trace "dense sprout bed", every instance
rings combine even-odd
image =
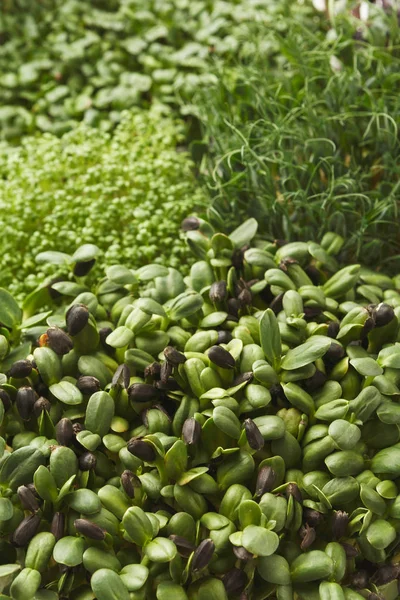
[[[199,101],[208,151],[203,162],[205,176],[220,211],[225,210],[227,220],[240,209],[258,219],[261,230],[272,237],[292,240],[308,238],[317,240],[328,230],[335,230],[345,238],[346,261],[356,260],[397,270],[400,245],[398,222],[399,180],[398,156],[399,150],[398,122],[400,117],[399,84],[399,29],[397,12],[389,8],[387,13],[370,2],[368,20],[364,22],[345,11],[326,21],[324,27],[312,25],[306,28],[304,22],[287,18],[285,32],[272,27],[264,32],[264,44],[271,48],[269,62],[258,54],[250,61],[240,60],[233,68],[221,67],[217,85]]]
[[[72,598],[76,600],[207,600],[396,600],[399,592],[400,480],[400,332],[399,278],[376,274],[355,263],[341,268],[336,259],[344,240],[335,234],[325,235],[320,244],[314,242],[270,243],[257,235],[257,222],[251,218],[229,236],[216,232],[208,222],[192,217],[183,222],[189,245],[198,259],[184,278],[179,270],[152,263],[138,269],[113,264],[95,285],[73,277],[34,292],[21,310],[10,294],[0,289],[0,423],[0,519],[1,547],[0,586],[14,600]],[[89,259],[88,247],[79,250],[82,261]]]
[[[224,64],[235,63],[238,57],[251,57],[257,51],[269,52],[262,42],[254,44],[254,33],[260,24],[275,28],[277,18],[296,9],[296,17],[314,14],[314,10],[292,2],[265,3],[261,0],[244,1],[178,0],[66,0],[47,0],[33,3],[28,0],[5,0],[0,18],[0,91],[2,98],[0,113],[0,135],[13,140],[37,128],[59,134],[69,129],[81,120],[108,128],[119,120],[122,110],[137,105],[147,106],[153,98],[167,103],[180,104],[182,100],[191,100],[194,91],[207,86],[217,79],[210,69],[215,60],[222,60]],[[285,28],[284,22],[279,18],[280,28]]]
[[[0,149],[0,224],[1,232],[0,285],[6,286],[13,295],[36,287],[41,280],[53,271],[53,267],[37,265],[34,258],[38,253],[54,249],[69,253],[83,243],[94,243],[101,249],[103,265],[126,260],[138,265],[153,261],[173,266],[185,263],[187,254],[179,233],[179,223],[188,212],[203,202],[203,197],[193,178],[192,165],[186,154],[176,150],[182,139],[182,127],[159,110],[154,109],[148,113],[134,115],[127,113],[113,135],[82,125],[60,139],[48,134],[36,137],[25,138],[21,146],[14,149],[4,144]]]

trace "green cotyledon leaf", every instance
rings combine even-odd
[[[260,320],[259,331],[261,347],[268,361],[273,367],[275,369],[279,366],[282,352],[282,348],[280,332],[278,322],[274,313],[271,309],[267,309],[263,314]]]
[[[309,364],[324,356],[324,355],[330,347],[332,342],[330,338],[323,336],[316,336],[318,335],[312,337],[303,344],[293,349],[290,349],[284,357],[281,364],[282,369],[289,370],[294,370]]]

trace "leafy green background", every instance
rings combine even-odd
[[[0,110],[0,128],[3,139],[16,140],[23,134],[37,129],[59,134],[71,128],[80,120],[107,128],[119,121],[122,110],[139,105],[147,108],[152,100],[180,106],[186,103],[183,112],[197,111],[190,103],[194,93],[216,81],[212,68],[215,63],[234,64],[240,59],[246,60],[258,52],[267,52],[261,39],[254,45],[255,33],[262,27],[277,27],[276,19],[295,8],[297,19],[304,13],[315,14],[313,10],[287,0],[270,3],[260,0],[44,0],[37,2],[26,0],[3,0],[3,11],[0,16],[0,94],[3,100]]]
[[[34,288],[47,275],[53,271],[53,267],[35,264],[35,256],[40,252],[52,249],[72,254],[82,243],[95,243],[103,252],[100,262],[107,265],[122,262],[133,268],[151,261],[185,269],[187,250],[179,231],[181,220],[204,202],[204,197],[193,176],[192,164],[186,152],[176,151],[183,138],[183,126],[159,109],[155,108],[150,111],[136,114],[125,113],[114,133],[103,132],[82,124],[60,138],[47,134],[37,137],[25,137],[20,147],[12,149],[6,144],[0,145],[0,229],[1,233],[0,284],[15,294]]]

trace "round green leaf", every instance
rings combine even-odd
[[[341,450],[348,450],[352,449],[356,445],[359,440],[361,436],[361,430],[354,424],[352,424],[347,421],[343,419],[337,419],[330,424],[328,431],[329,434],[336,444]]]
[[[256,234],[258,227],[258,221],[254,218],[250,218],[240,225],[234,231],[230,233],[229,237],[232,242],[237,249],[247,244],[253,239]]]
[[[386,448],[378,452],[373,458],[371,462],[371,467],[370,467],[374,474],[383,474],[390,478],[394,479],[400,476],[400,448],[394,446],[392,447]]]
[[[103,568],[96,571],[91,577],[90,584],[97,600],[130,600],[129,591],[119,575],[110,569]]]
[[[291,581],[289,565],[286,559],[282,556],[275,554],[270,556],[260,557],[257,561],[257,570],[261,577],[267,582],[278,585],[290,585]]]
[[[383,402],[377,409],[376,414],[379,420],[384,423],[388,424],[392,424],[399,425],[400,423],[400,405],[391,401]]]
[[[86,262],[96,258],[100,252],[100,250],[96,245],[92,244],[84,244],[78,248],[72,256],[72,262]]]
[[[67,536],[60,539],[56,544],[53,551],[53,558],[57,563],[66,565],[69,567],[73,567],[82,563],[83,555],[85,548],[85,543],[82,538],[70,536]]]
[[[251,500],[243,500],[239,506],[238,512],[239,516],[240,527],[244,530],[246,526],[255,525],[259,525],[261,521],[262,515],[261,509],[259,505],[255,501]]]
[[[107,278],[114,282],[123,286],[135,283],[138,281],[133,272],[126,267],[122,265],[114,265],[106,268],[106,274]]]
[[[123,582],[127,588],[129,592],[134,592],[138,590],[143,587],[147,580],[149,574],[149,570],[146,566],[138,564],[131,564],[126,566],[121,570],[119,574]]]
[[[226,320],[227,316],[228,316],[226,312],[221,311],[217,311],[211,313],[205,317],[204,317],[200,323],[200,327],[205,328],[216,327],[220,325]]]
[[[156,538],[145,546],[145,554],[150,560],[154,562],[163,563],[171,561],[175,556],[177,552],[177,549],[174,543],[170,539],[160,537]]]
[[[162,581],[157,587],[156,595],[158,600],[188,600],[188,597],[183,587],[171,581]]]
[[[397,495],[398,491],[396,485],[393,481],[388,480],[384,480],[379,482],[376,486],[376,490],[381,497],[385,499],[395,499]]]
[[[100,436],[88,430],[83,430],[78,433],[76,437],[78,441],[83,447],[92,452],[99,446],[102,440]]]
[[[70,508],[76,511],[85,515],[88,515],[96,513],[101,510],[101,502],[97,494],[89,489],[83,488],[75,491],[67,497],[67,502]]]
[[[210,512],[205,514],[201,518],[201,524],[205,527],[210,530],[218,530],[223,528],[229,525],[230,521],[228,518],[218,513]]]
[[[314,550],[300,555],[291,563],[291,575],[293,583],[304,583],[314,581],[321,579],[328,579],[334,571],[334,564],[331,558],[323,552],[318,550]]]
[[[83,557],[83,564],[85,569],[91,574],[98,570],[102,568],[107,568],[119,572],[121,569],[121,564],[117,558],[114,554],[106,550],[91,546],[84,552]]]
[[[25,600],[28,598],[33,598],[41,583],[41,575],[36,569],[24,568],[17,576],[12,583],[10,589],[11,597],[15,600]]]
[[[65,404],[70,405],[78,405],[82,403],[83,399],[82,395],[78,388],[69,381],[63,380],[58,383],[54,384],[49,388],[51,393],[59,400]]]
[[[164,277],[168,275],[168,268],[164,266],[156,264],[150,264],[142,267],[138,269],[135,273],[138,278],[143,282],[148,281],[157,277]]]
[[[106,339],[106,343],[110,346],[114,348],[122,348],[128,345],[133,340],[134,334],[131,329],[125,326],[118,327],[108,335]]]
[[[258,556],[270,556],[275,552],[279,544],[279,539],[276,533],[255,525],[249,525],[244,529],[242,537],[242,544],[245,549]]]
[[[375,548],[380,550],[384,549],[392,543],[396,537],[396,531],[392,525],[387,521],[383,519],[378,519],[371,524],[366,532],[366,536],[370,544]]]

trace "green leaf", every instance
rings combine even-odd
[[[53,557],[56,562],[60,564],[66,565],[69,567],[73,567],[82,563],[83,554],[85,549],[85,543],[82,537],[65,536],[58,541],[55,546],[53,552]]]
[[[230,521],[228,518],[218,513],[210,512],[204,514],[201,518],[201,524],[205,527],[210,530],[219,530],[229,525]]]
[[[244,530],[247,526],[254,525],[259,526],[262,518],[262,514],[260,506],[255,501],[251,500],[244,500],[239,506],[238,512],[239,516],[240,527]]]
[[[71,258],[72,262],[87,262],[97,257],[100,252],[100,250],[96,245],[92,244],[84,244],[77,249]]]
[[[45,466],[42,465],[35,471],[33,479],[36,490],[40,497],[47,502],[52,503],[57,500],[57,488],[56,483],[53,476],[50,472]]]
[[[202,328],[212,328],[217,327],[223,323],[226,319],[228,315],[226,312],[221,311],[217,311],[211,313],[202,319],[199,326]]]
[[[144,511],[140,508],[135,506],[128,509],[125,513],[122,520],[122,525],[134,543],[139,546],[143,546],[153,538],[153,528],[150,520]]]
[[[78,433],[76,437],[79,443],[85,448],[89,451],[93,452],[101,443],[101,436],[88,430],[83,430]]]
[[[25,567],[22,570],[13,581],[10,587],[10,591],[11,597],[15,600],[25,600],[25,598],[33,598],[38,590],[41,582],[41,574],[37,570]]]
[[[131,270],[126,267],[122,265],[114,265],[106,268],[106,276],[112,281],[123,286],[136,283],[138,281],[136,277]]]
[[[154,562],[161,563],[170,562],[175,556],[177,552],[177,548],[173,542],[166,538],[160,537],[156,538],[145,546],[144,550],[146,555],[150,560]]]
[[[24,318],[27,318],[32,315],[36,312],[38,308],[45,306],[50,304],[52,300],[48,286],[36,289],[25,297],[22,306],[23,310]]]
[[[169,304],[168,309],[171,320],[179,321],[192,315],[202,308],[203,304],[203,297],[199,293],[192,291],[188,291],[179,295]]]
[[[157,587],[156,595],[158,600],[188,600],[188,597],[183,586],[177,584],[171,581],[162,581]]]
[[[243,223],[232,232],[229,237],[233,243],[236,248],[240,248],[249,243],[253,239],[257,232],[258,226],[258,221],[254,218],[250,218]]]
[[[242,537],[242,546],[251,553],[257,556],[270,556],[275,552],[279,544],[279,538],[276,533],[259,526],[249,525],[244,529]]]
[[[150,298],[140,298],[134,302],[134,306],[139,309],[143,312],[151,316],[154,314],[164,317],[167,315],[162,305]]]
[[[129,37],[124,40],[122,40],[121,44],[126,50],[128,52],[133,55],[140,55],[145,48],[147,47],[148,43],[144,40],[139,37],[133,36],[135,37]]]
[[[106,341],[107,344],[114,348],[122,348],[128,346],[131,341],[132,341],[134,337],[134,333],[128,327],[124,326],[118,327],[107,336]]]
[[[11,519],[13,515],[13,506],[11,502],[8,498],[0,498],[0,521],[7,521]]]
[[[20,485],[26,484],[31,482],[34,473],[39,466],[46,462],[45,457],[41,450],[31,446],[22,446],[11,453],[2,461],[0,469],[0,483],[6,483],[15,492]]]
[[[280,331],[277,319],[274,313],[271,309],[267,309],[263,314],[260,320],[259,331],[260,329],[260,342],[264,353],[270,365],[276,369],[280,363],[282,351]]]
[[[183,486],[187,484],[196,479],[202,475],[208,472],[209,468],[207,467],[194,467],[188,471],[184,472],[177,482],[180,486]]]
[[[42,312],[35,315],[25,320],[20,324],[19,329],[24,330],[22,329],[27,329],[42,322],[49,317],[52,313],[51,309],[50,311]]]
[[[292,581],[298,583],[304,583],[321,579],[328,579],[334,571],[334,564],[331,558],[323,552],[318,550],[314,550],[299,555],[291,564],[291,573]]]
[[[376,414],[380,421],[387,424],[396,424],[396,425],[400,424],[400,405],[394,402],[388,401],[384,401],[377,409]]]
[[[149,571],[147,567],[143,565],[137,564],[131,564],[126,566],[120,571],[119,575],[126,586],[129,592],[134,592],[138,590],[143,587],[147,580],[149,575]]]
[[[395,540],[396,536],[396,531],[394,527],[386,520],[382,519],[378,519],[371,524],[367,529],[366,536],[370,544],[375,548],[380,550],[384,549]]]
[[[90,398],[86,409],[86,413],[84,425],[90,431],[97,434],[101,437],[107,434],[110,428],[115,408],[113,399],[106,391],[101,391],[93,394]]]
[[[383,516],[386,510],[386,504],[382,497],[380,496],[378,492],[368,485],[364,484],[361,484],[360,489],[360,498],[365,507],[369,510],[378,515]]]
[[[400,448],[394,446],[385,448],[377,453],[372,459],[370,468],[374,474],[382,474],[394,479],[400,476]]]
[[[228,408],[224,406],[217,406],[213,411],[212,417],[217,428],[230,437],[234,439],[238,440],[241,434],[241,425],[239,420],[236,416],[233,411]]]
[[[323,336],[313,336],[303,344],[293,349],[289,350],[282,360],[282,369],[289,370],[294,370],[309,364],[322,357],[330,347],[332,342],[330,338]]]
[[[278,585],[290,585],[291,582],[289,565],[286,559],[282,556],[275,554],[267,557],[260,557],[257,561],[257,568],[259,575],[266,581]]]
[[[373,358],[369,357],[363,358],[355,358],[349,361],[354,368],[357,372],[363,376],[378,376],[383,374],[383,370],[381,366]]]
[[[6,290],[0,287],[0,322],[8,328],[12,328],[21,322],[22,316],[22,311],[18,304],[11,294]]]
[[[99,512],[102,507],[101,502],[99,497],[96,493],[89,489],[83,488],[74,491],[66,497],[66,502],[69,507],[77,512],[85,515],[89,515],[94,514]]]
[[[3,591],[12,581],[16,575],[21,569],[21,566],[17,564],[4,564],[0,566],[0,591]]]
[[[91,546],[83,553],[83,565],[86,570],[91,574],[98,570],[102,568],[109,568],[117,572],[121,571],[121,564],[117,558],[114,553],[103,549]]]
[[[167,472],[168,478],[177,481],[187,468],[188,455],[187,454],[187,447],[182,440],[177,440],[171,447],[167,452],[165,456],[165,467]]]
[[[81,393],[77,387],[69,381],[64,379],[58,383],[51,385],[49,389],[51,393],[59,400],[65,404],[70,405],[78,405],[82,403],[83,397]]]
[[[340,450],[349,450],[353,448],[358,442],[361,436],[361,431],[357,425],[349,423],[349,422],[343,419],[336,419],[330,424],[328,432]]]
[[[103,568],[96,571],[91,577],[90,584],[97,600],[130,600],[130,596],[126,586],[119,575],[112,570],[107,568]]]
[[[211,246],[216,256],[217,256],[221,253],[224,254],[224,251],[227,250],[230,257],[233,249],[233,245],[232,241],[229,237],[222,233],[217,233],[212,236],[210,242]],[[230,266],[231,263],[230,260],[227,266]]]
[[[65,281],[55,283],[51,286],[54,290],[63,295],[76,298],[79,294],[84,293],[89,291],[87,287],[83,285],[73,282]]]
[[[54,251],[46,251],[40,253],[36,255],[35,259],[37,263],[48,263],[56,265],[66,265],[72,262],[72,258],[71,255],[62,252]]]
[[[136,270],[135,275],[143,282],[149,281],[157,277],[163,277],[168,275],[168,268],[161,265],[155,264],[150,264],[140,268]]]

